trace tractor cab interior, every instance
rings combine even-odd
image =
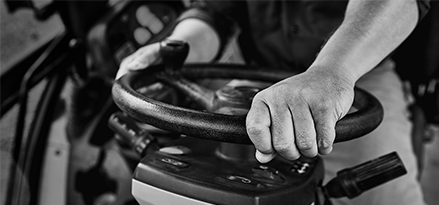
[[[162,50],[167,56],[163,63],[140,72],[132,72],[115,81],[114,77],[121,61],[142,46],[164,40],[170,33],[178,16],[185,8],[185,1],[68,1],[54,0],[45,7],[36,9],[30,1],[13,1],[7,0],[9,11],[25,7],[35,9],[36,18],[43,20],[55,13],[59,13],[66,30],[32,52],[21,61],[12,65],[9,72],[2,76],[2,115],[15,104],[21,105],[13,157],[26,179],[17,181],[13,175],[8,186],[9,190],[29,190],[29,204],[70,204],[77,205],[110,204],[118,205],[145,204],[293,204],[330,204],[330,198],[348,197],[353,198],[368,190],[405,174],[404,166],[396,153],[390,153],[359,165],[341,170],[329,183],[323,184],[324,161],[321,157],[310,158],[302,157],[295,161],[288,161],[280,157],[267,164],[260,164],[254,157],[255,150],[245,131],[245,117],[253,96],[263,88],[247,84],[223,87],[214,90],[197,83],[204,79],[241,79],[272,84],[296,73],[282,71],[276,72],[257,67],[231,64],[197,64],[183,65],[184,56],[188,53],[184,42],[163,42]],[[354,111],[338,122],[336,142],[342,142],[361,137],[378,126],[383,116],[382,106],[373,96],[360,89],[355,89]],[[23,138],[25,108],[28,90],[43,78],[49,80],[43,93],[37,114],[30,128],[29,136]],[[22,204],[23,191],[9,191],[7,204]],[[6,84],[10,90],[4,90]]]

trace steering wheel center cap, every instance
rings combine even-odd
[[[215,104],[217,108],[214,113],[231,114],[231,113],[238,114],[245,115],[250,107],[252,102],[253,98],[260,89],[258,88],[247,86],[239,86],[235,87],[231,86],[226,86],[221,89],[215,92],[214,104]],[[232,112],[229,110],[235,110]]]

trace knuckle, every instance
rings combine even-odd
[[[274,143],[274,146],[273,144],[275,150],[280,153],[287,153],[292,149],[291,144],[287,143],[277,142],[278,143]]]
[[[320,100],[315,100],[311,105],[312,113],[318,117],[323,117],[329,114],[333,108],[334,107],[331,102],[330,102],[326,99],[318,99]]]
[[[302,87],[301,89],[297,91],[297,96],[301,99],[307,99],[315,95],[314,93],[315,93],[313,89],[310,87]]]
[[[254,124],[251,124],[246,127],[247,132],[250,137],[257,137],[262,135],[264,131],[265,130],[261,127],[263,126],[258,126]]]
[[[316,133],[318,141],[318,147],[322,148],[326,148],[331,146],[333,141],[334,141],[336,133],[335,132],[335,123],[331,123],[327,121],[329,120],[323,121],[324,120],[320,121],[316,121]]]
[[[332,102],[327,99],[321,99],[316,102],[318,102],[318,106],[317,106],[320,111],[320,112],[325,113],[327,113],[334,107]]]
[[[318,144],[319,142],[319,148],[326,149],[331,147],[332,141],[333,140],[329,140],[326,138],[320,138]]]
[[[306,139],[307,140],[302,140],[297,142],[297,147],[301,150],[305,151],[310,150],[312,150],[314,146],[314,142],[313,144],[312,140]]]
[[[315,138],[313,138],[311,134],[301,133],[297,135],[296,140],[296,144],[299,149],[305,151],[312,150],[314,147]]]

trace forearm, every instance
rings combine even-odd
[[[212,28],[212,27],[205,22],[201,20],[193,18],[194,19],[186,19],[179,23],[170,37],[167,38],[177,40],[182,40],[188,42],[190,46],[190,51],[186,62],[209,62],[213,60],[217,54],[219,50],[220,46],[220,41],[218,36],[216,32]]]
[[[335,72],[343,73],[349,79],[354,82],[374,67],[388,55],[411,33],[418,21],[418,12],[415,0],[393,1],[395,0],[351,0],[346,11],[345,20],[327,42],[312,65],[309,70],[331,69]]]

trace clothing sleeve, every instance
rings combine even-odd
[[[218,60],[221,55],[225,46],[230,38],[233,34],[235,30],[236,24],[236,19],[239,15],[239,11],[242,6],[245,2],[243,1],[222,1],[196,0],[192,2],[191,7],[187,11],[183,12],[177,21],[177,23],[186,19],[193,18],[199,19],[205,22],[211,26],[218,35],[220,39],[220,49],[217,55],[214,60]]]
[[[428,12],[430,8],[430,0],[417,0],[418,7],[419,13],[419,21],[421,21]]]

